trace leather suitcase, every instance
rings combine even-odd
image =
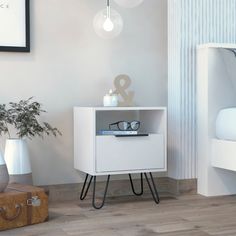
[[[44,189],[37,187],[18,184],[10,184],[4,192],[0,194],[0,231],[24,226],[34,224],[40,223],[44,222],[48,220],[48,197],[44,190]]]

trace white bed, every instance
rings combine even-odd
[[[236,48],[236,45],[220,44],[207,44],[198,47],[197,56],[197,95],[196,99],[197,107],[197,138],[196,142],[197,150],[197,161],[198,193],[205,196],[216,196],[236,194],[236,117],[236,110],[236,59],[234,54],[229,49]],[[235,108],[229,111],[228,108]]]

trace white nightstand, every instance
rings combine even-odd
[[[78,107],[74,107],[74,168],[87,174],[81,194],[81,200],[85,199],[90,184],[94,179],[93,206],[98,209],[102,207],[104,203],[108,186],[110,175],[123,174],[129,174],[131,184],[134,194],[138,195],[142,195],[142,188],[140,193],[136,193],[133,187],[131,175],[133,173],[144,173],[152,194],[156,203],[159,203],[159,198],[151,172],[162,172],[167,171],[167,157],[166,153],[167,139],[167,112],[165,107]],[[137,120],[141,122],[139,133],[145,134],[148,136],[137,136],[119,137],[108,135],[98,135],[99,130],[109,129],[109,124],[121,120],[128,121]],[[103,202],[98,208],[95,204],[95,198],[96,176],[107,175],[108,177]],[[89,174],[91,176],[87,187],[85,188]],[[143,184],[143,175],[141,174],[141,188]],[[146,177],[149,172],[151,181]]]

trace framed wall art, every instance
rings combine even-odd
[[[0,0],[0,51],[24,52],[30,52],[30,19],[29,0]]]

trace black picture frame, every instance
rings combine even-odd
[[[21,47],[23,46],[1,46],[0,44],[0,51],[9,52],[30,52],[30,0],[26,0],[24,1],[25,5],[25,43],[26,41],[25,46]]]

